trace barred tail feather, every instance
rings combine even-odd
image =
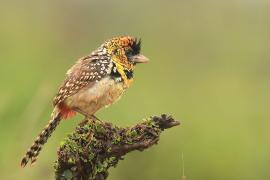
[[[43,130],[38,136],[31,146],[27,151],[21,162],[21,166],[24,167],[26,166],[29,161],[33,164],[35,163],[39,154],[41,150],[43,145],[47,142],[48,139],[54,131],[56,127],[60,122],[62,118],[62,116],[60,112],[55,112],[57,113],[53,113],[52,120],[50,120],[46,127]]]

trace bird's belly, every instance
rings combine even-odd
[[[95,85],[88,87],[84,88],[74,95],[70,97],[66,100],[67,105],[72,109],[79,112],[84,114],[91,115],[93,114],[100,109],[106,106],[108,106],[117,101],[121,96],[125,90],[126,88],[122,82],[116,82],[112,79],[108,77],[96,83],[95,84]]]

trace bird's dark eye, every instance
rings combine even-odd
[[[131,50],[126,50],[125,54],[126,54],[127,57],[130,57],[134,55],[133,51]]]

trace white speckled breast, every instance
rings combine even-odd
[[[94,84],[90,84],[90,85],[82,89],[77,93],[72,96],[71,96],[65,100],[65,102],[68,106],[70,108],[76,111],[85,115],[91,115],[95,113],[97,111],[102,108],[110,105],[118,100],[126,89],[126,87],[123,82],[117,82],[109,77],[107,77],[98,82],[94,82]]]

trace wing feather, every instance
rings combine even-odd
[[[80,90],[85,87],[90,83],[94,84],[103,78],[109,75],[111,71],[112,66],[112,62],[109,57],[105,54],[101,54],[100,51],[95,52],[97,53],[93,53],[78,60],[75,65],[72,66],[67,72],[67,76],[65,80],[58,90],[58,92],[53,101],[53,105],[55,106],[63,102],[67,98],[75,94]]]

